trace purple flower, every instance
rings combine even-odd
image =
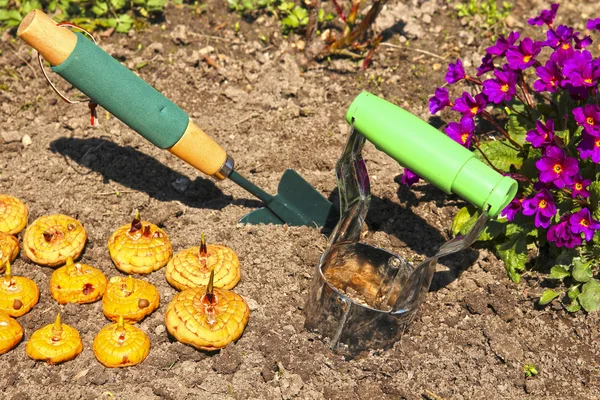
[[[436,88],[434,96],[429,99],[429,107],[431,114],[435,114],[443,109],[448,106],[453,106],[449,99],[449,91],[445,88]]]
[[[562,79],[562,74],[560,69],[558,65],[552,60],[547,60],[544,66],[540,66],[536,68],[536,73],[539,79],[534,82],[534,89],[539,92],[544,91],[555,92]]]
[[[582,49],[586,47],[587,47],[593,43],[593,41],[590,36],[586,36],[582,39],[579,38],[578,34],[577,32],[574,36],[575,46],[573,46],[577,49]]]
[[[500,70],[495,70],[494,73],[497,79],[490,79],[483,82],[483,92],[487,97],[489,101],[499,104],[505,101],[510,101],[516,93],[517,74],[509,70],[502,71]]]
[[[494,68],[493,58],[491,54],[487,54],[482,58],[482,62],[481,65],[477,68],[477,72],[476,76],[480,76],[487,72],[492,71],[493,71],[495,67]]]
[[[465,78],[466,76],[462,62],[459,58],[454,65],[452,62],[448,66],[448,71],[445,77],[446,81],[450,84],[453,84]]]
[[[574,33],[574,29],[565,25],[560,25],[556,30],[552,29],[547,31],[547,39],[544,44],[558,50],[567,51],[572,50],[572,42],[575,35]]]
[[[590,30],[596,30],[600,32],[600,18],[595,18],[597,19],[592,19],[588,20],[587,25],[586,23],[586,28]]]
[[[600,137],[600,108],[596,105],[591,104],[587,104],[583,107],[584,108],[580,107],[573,109],[573,113],[575,120],[579,126],[583,126],[586,132],[591,135],[595,136]]]
[[[584,159],[591,158],[594,163],[600,163],[600,137],[592,136],[584,132],[582,136],[583,136],[583,140],[579,143],[578,148],[581,158]]]
[[[495,44],[496,45],[491,46],[486,49],[486,55],[488,54],[499,57],[500,56],[504,56],[509,48],[514,45],[516,41],[520,36],[519,32],[514,31],[509,34],[508,38],[504,38],[504,36],[500,35]]]
[[[475,126],[474,122],[472,118],[468,116],[462,116],[460,123],[454,122],[449,123],[446,129],[446,134],[455,141],[465,147],[469,149]]]
[[[474,99],[468,92],[463,92],[462,96],[456,99],[454,107],[452,109],[463,114],[463,116],[467,116],[472,117],[480,113],[484,109],[487,104],[485,97],[482,93],[477,94]]]
[[[546,154],[539,160],[535,164],[540,173],[540,181],[547,183],[551,182],[558,188],[562,188],[572,183],[574,177],[579,171],[577,159],[571,157],[567,157],[565,153],[561,148],[555,146],[551,146],[546,149]]]
[[[588,241],[592,240],[595,232],[593,231],[600,229],[600,222],[595,220],[591,217],[589,209],[583,208],[576,213],[572,214],[569,219],[570,227],[572,233],[579,234],[584,233],[584,236],[587,242]]]
[[[569,83],[576,87],[592,87],[597,86],[597,78],[600,77],[600,70],[597,69],[590,52],[586,50],[579,52],[575,52],[569,59],[565,60],[563,70],[562,72],[566,79],[564,83]]]
[[[591,183],[591,179],[584,179],[579,175],[577,175],[572,183],[569,187],[572,191],[572,198],[579,196],[586,198],[590,196],[590,192],[586,189]]]
[[[528,20],[528,24],[533,25],[541,26],[545,24],[551,26],[556,16],[557,11],[559,7],[559,4],[553,3],[551,6],[550,10],[542,10],[539,16],[537,16]]]
[[[530,67],[536,62],[535,57],[540,53],[542,46],[542,42],[538,42],[526,37],[519,44],[519,46],[513,46],[508,49],[506,57],[510,68],[516,70],[524,70]]]
[[[528,216],[535,215],[534,224],[536,228],[547,228],[550,224],[551,220],[556,213],[556,208],[552,196],[548,190],[543,189],[533,196],[533,197],[523,200],[523,214]]]
[[[416,183],[420,180],[420,177],[407,168],[405,168],[403,173],[401,177],[401,180],[402,184],[409,186],[409,187]]]
[[[530,142],[534,148],[538,148],[543,147],[552,143],[554,139],[554,123],[552,119],[548,119],[545,124],[541,120],[536,121],[536,128],[527,132],[526,140]]]
[[[551,227],[550,228],[547,233],[547,240],[554,243],[558,247],[562,247],[573,248],[582,244],[582,240],[580,235],[576,235],[571,231],[571,227],[568,218],[563,218],[561,222]]]
[[[508,221],[513,221],[516,215],[522,208],[523,199],[515,198],[503,209],[501,215],[506,217]]]

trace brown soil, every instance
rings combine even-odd
[[[239,253],[243,278],[235,290],[246,299],[252,310],[246,331],[238,342],[218,352],[201,352],[168,338],[163,321],[165,307],[176,292],[166,281],[162,269],[145,278],[158,287],[162,301],[159,309],[138,325],[150,338],[153,347],[143,364],[125,369],[106,369],[95,359],[91,347],[95,334],[110,322],[102,316],[101,303],[59,306],[49,295],[48,284],[53,269],[38,267],[21,254],[14,264],[14,273],[34,279],[42,290],[39,305],[18,320],[26,334],[19,346],[0,357],[0,390],[2,399],[270,399],[566,399],[596,399],[600,397],[599,315],[569,314],[558,307],[539,308],[534,304],[542,290],[534,274],[517,286],[506,277],[502,263],[484,248],[443,259],[421,311],[400,342],[389,350],[366,352],[350,362],[331,352],[320,338],[305,330],[303,309],[310,281],[327,239],[316,229],[279,226],[238,226],[238,219],[261,204],[230,181],[214,182],[164,151],[159,150],[101,109],[99,128],[89,127],[86,105],[68,106],[57,98],[42,79],[31,49],[5,35],[0,43],[0,191],[20,198],[30,207],[30,221],[44,214],[63,213],[80,219],[90,236],[81,261],[103,270],[107,277],[120,275],[109,258],[106,244],[111,232],[131,219],[135,209],[166,230],[176,251],[198,244],[203,231],[210,242],[227,244]],[[327,197],[337,188],[333,168],[348,136],[343,116],[352,99],[364,88],[428,119],[427,98],[443,80],[444,62],[418,49],[453,58],[475,53],[486,46],[478,34],[469,46],[469,31],[464,30],[444,1],[433,1],[435,13],[430,24],[417,12],[409,22],[418,24],[423,34],[408,46],[399,44],[400,35],[391,30],[387,42],[398,46],[382,46],[376,53],[373,67],[360,73],[358,63],[338,58],[304,68],[272,16],[249,22],[225,11],[222,1],[212,1],[199,17],[187,9],[168,8],[163,32],[157,24],[128,37],[115,35],[102,40],[101,46],[132,69],[143,61],[149,62],[138,73],[184,109],[235,158],[239,172],[273,193],[285,168],[294,168]],[[365,152],[374,193],[365,241],[415,260],[430,256],[448,239],[449,223],[463,202],[423,183],[410,190],[399,185],[400,166],[368,143]],[[64,322],[79,329],[85,348],[75,360],[55,366],[33,361],[25,355],[25,344],[34,330],[52,322],[59,310]],[[525,380],[521,369],[531,361],[540,374]],[[523,4],[514,15],[519,24],[532,12]],[[77,93],[53,75],[59,86],[72,97]],[[416,1],[405,7],[417,10],[426,3]],[[206,62],[204,54],[217,63],[217,70]],[[564,6],[578,18],[577,6]],[[240,20],[240,34],[232,28]],[[400,31],[406,22],[394,24]],[[400,22],[405,15],[391,16]]]

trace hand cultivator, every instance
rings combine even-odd
[[[36,49],[52,66],[53,70],[90,97],[92,103],[100,105],[161,149],[167,149],[172,153],[204,173],[218,180],[229,178],[265,203],[265,207],[255,211],[242,218],[241,223],[257,224],[265,223],[314,226],[323,227],[336,220],[339,215],[331,203],[293,170],[287,169],[279,183],[277,195],[272,196],[253,184],[234,170],[234,161],[214,140],[205,133],[177,106],[81,34],[57,26],[55,22],[39,10],[33,10],[22,21],[17,32],[19,37]]]
[[[352,132],[336,168],[341,198],[342,218],[331,235],[328,246],[322,257],[310,289],[306,310],[306,327],[330,337],[332,348],[351,357],[364,350],[389,347],[397,341],[416,314],[429,288],[438,258],[466,248],[474,242],[482,231],[488,218],[498,215],[513,198],[518,187],[515,180],[501,175],[477,159],[473,154],[433,127],[394,105],[368,93],[363,93],[354,100],[346,115],[347,122],[352,125]],[[361,229],[368,210],[370,199],[369,177],[361,153],[366,140],[424,179],[433,183],[448,193],[456,193],[484,211],[465,237],[456,237],[442,246],[435,255],[415,267],[397,255],[359,242]]]

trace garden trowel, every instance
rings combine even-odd
[[[83,35],[61,27],[40,10],[32,10],[22,21],[17,32],[18,36],[38,51],[50,64],[54,71],[88,96],[93,103],[98,104],[161,149],[166,149],[202,172],[219,180],[229,178],[264,202],[266,206],[243,217],[240,222],[252,224],[264,223],[314,226],[321,227],[333,226],[339,218],[339,214],[329,201],[293,170],[289,169],[284,173],[275,196],[270,195],[234,171],[234,162],[224,149],[194,123],[185,112]]]

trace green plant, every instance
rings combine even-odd
[[[34,9],[41,9],[50,14],[54,14],[57,20],[72,22],[84,28],[92,31],[98,28],[113,28],[118,32],[124,33],[140,24],[153,15],[162,12],[167,0],[70,0],[0,0],[0,29],[12,28],[17,26],[25,15]]]
[[[538,372],[534,364],[532,363],[528,363],[524,365],[523,369],[523,373],[526,378],[530,378],[537,375],[539,373]]]
[[[235,11],[244,14],[250,14],[262,10],[273,13],[276,12],[277,7],[281,2],[281,0],[227,0],[228,6],[231,11]]]
[[[456,4],[454,7],[459,17],[472,17],[478,15],[484,16],[485,23],[488,27],[492,26],[502,21],[506,18],[514,6],[510,3],[504,1],[500,10],[498,8],[496,0],[486,0],[482,1],[476,0],[469,0]]]
[[[430,101],[430,109],[433,114],[449,106],[461,115],[460,122],[449,122],[445,133],[466,148],[474,147],[478,157],[499,172],[518,181],[518,196],[505,208],[500,218],[490,222],[479,238],[480,243],[489,245],[504,263],[508,276],[516,283],[531,270],[536,268],[547,289],[540,295],[539,304],[546,305],[558,297],[567,311],[576,312],[582,308],[588,312],[600,310],[600,283],[598,274],[600,253],[600,149],[600,98],[598,87],[600,80],[600,58],[595,58],[586,48],[592,44],[591,37],[582,35],[567,25],[553,26],[558,4],[527,21],[532,25],[548,25],[544,41],[537,41],[513,31],[508,37],[501,36],[493,46],[489,47],[475,76],[466,73],[460,59],[448,66],[447,83],[467,82],[472,89],[452,101],[446,88],[438,88]],[[465,206],[454,218],[452,230],[455,235],[464,234],[473,226],[481,211]],[[587,29],[600,31],[600,18],[588,21]],[[418,177],[408,170],[403,177],[404,183],[413,183]],[[497,134],[490,141],[490,133]]]

